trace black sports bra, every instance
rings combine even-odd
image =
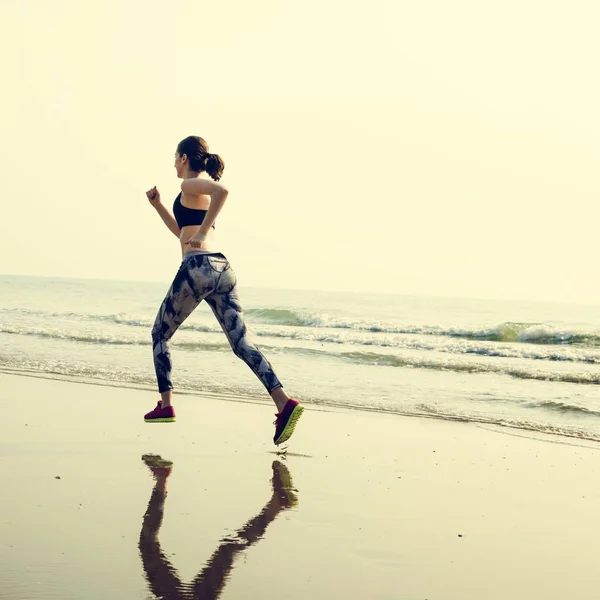
[[[193,209],[183,206],[181,202],[181,197],[182,193],[179,193],[173,204],[173,212],[179,228],[192,225],[201,225],[208,211],[204,209]],[[213,228],[216,228],[213,223]]]

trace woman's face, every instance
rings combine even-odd
[[[187,155],[180,156],[176,150],[175,155],[174,166],[177,173],[177,177],[181,178],[184,170],[184,167],[187,162]]]

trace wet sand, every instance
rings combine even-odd
[[[154,406],[157,396],[149,392],[2,374],[5,417],[0,422],[0,456],[4,470],[0,499],[0,599],[133,599],[164,598],[285,599],[468,600],[597,599],[596,566],[600,550],[600,445],[498,428],[362,412],[321,410],[308,406],[284,457],[277,454],[272,443],[274,407],[198,396],[176,397],[177,424],[144,424],[142,414]],[[141,460],[148,452],[172,461],[172,465]]]

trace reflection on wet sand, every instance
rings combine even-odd
[[[180,580],[176,570],[161,549],[159,538],[159,533],[163,518],[167,491],[167,481],[172,471],[173,463],[157,455],[147,454],[141,458],[146,463],[153,475],[155,482],[143,521],[139,541],[139,547],[146,578],[153,594],[158,598],[166,600],[215,600],[221,595],[238,554],[262,539],[268,526],[280,512],[297,504],[297,499],[290,474],[286,466],[278,460],[273,461],[272,491],[271,497],[259,513],[236,531],[235,535],[225,537],[205,565],[191,583],[185,583]]]

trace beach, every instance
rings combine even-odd
[[[184,598],[243,598],[428,600],[596,598],[595,565],[600,546],[594,527],[600,512],[600,446],[594,443],[488,425],[309,406],[284,454],[272,445],[273,406],[266,402],[230,401],[192,394],[176,396],[176,424],[144,424],[142,416],[156,401],[152,392],[105,385],[1,374],[0,378],[10,416],[0,423],[0,453],[5,471],[0,522],[0,598],[15,600],[46,598],[78,599],[179,597]],[[150,452],[173,462],[165,494],[141,456]],[[275,471],[280,479],[277,491],[272,481]]]

